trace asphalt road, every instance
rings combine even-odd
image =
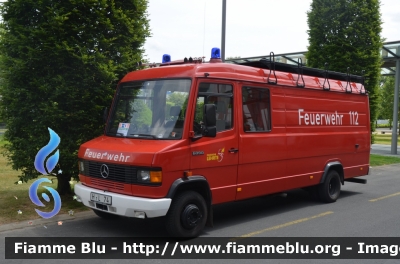
[[[302,190],[291,191],[286,196],[264,197],[216,206],[214,212],[214,228],[206,228],[202,237],[237,237],[246,235],[260,237],[400,237],[399,221],[400,217],[400,164],[372,168],[371,175],[365,177],[368,181],[367,185],[346,182],[342,189],[341,195],[337,202],[330,204],[323,204],[313,200],[309,197],[308,193]],[[160,259],[134,260],[5,260],[5,237],[143,237],[151,236],[158,237],[167,235],[163,227],[163,218],[146,220],[122,218],[110,221],[100,219],[93,214],[83,218],[66,221],[61,226],[56,223],[47,223],[45,228],[41,225],[22,228],[0,232],[0,263],[99,263],[187,263],[189,260],[164,260]],[[203,260],[197,259],[189,262],[204,263],[267,263],[321,263],[398,263],[398,260],[299,260]]]
[[[397,154],[392,154],[391,147],[391,145],[376,144],[372,144],[371,146],[371,150],[370,152],[371,154],[375,154],[387,156],[399,157],[400,159],[400,147],[397,148]]]

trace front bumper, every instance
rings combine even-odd
[[[144,212],[148,218],[158,217],[166,215],[169,209],[171,202],[170,198],[153,199],[149,198],[144,198],[119,194],[115,193],[107,192],[85,186],[81,183],[77,183],[74,188],[74,191],[77,197],[77,200],[82,202],[86,206],[97,210],[101,210],[106,212],[123,216],[132,217],[138,217],[136,213],[140,212]],[[96,206],[96,202],[90,200],[90,196],[91,192],[111,196],[112,198],[112,205],[101,205]]]

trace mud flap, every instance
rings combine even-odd
[[[208,216],[206,224],[207,227],[213,227],[213,209],[211,205],[210,204],[208,212]]]

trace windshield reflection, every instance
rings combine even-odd
[[[160,80],[123,83],[119,86],[111,118],[108,125],[107,135],[113,136],[148,139],[181,139],[183,130],[188,98],[191,84],[191,80],[187,79],[177,79],[175,80]]]

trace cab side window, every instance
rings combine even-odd
[[[194,127],[195,133],[197,135],[201,134],[201,127],[204,123],[204,118],[203,114],[204,110],[204,104],[214,104],[216,107],[216,124],[217,132],[219,132],[231,129],[233,126],[233,89],[232,85],[211,83],[201,83],[199,86],[199,90],[196,102],[196,107]]]
[[[244,128],[244,132],[266,132],[271,130],[271,121],[270,108],[271,110],[270,101],[270,93],[269,89],[263,88],[246,87],[242,87],[242,104]]]

